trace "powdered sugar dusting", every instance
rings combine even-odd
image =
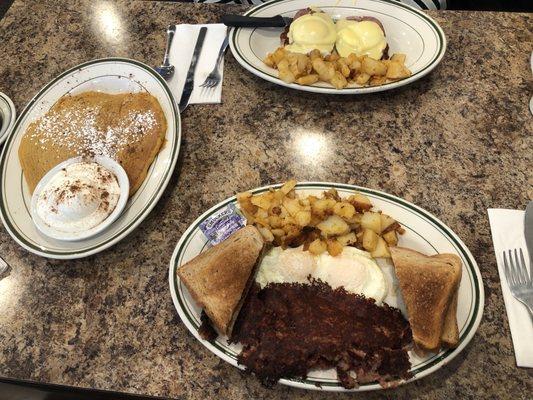
[[[37,140],[43,150],[52,144],[73,151],[81,155],[87,154],[100,155],[116,158],[117,153],[127,145],[135,142],[152,129],[157,122],[154,112],[150,109],[141,111],[131,110],[124,116],[117,117],[112,115],[109,122],[105,120],[106,116],[102,106],[92,106],[83,108],[67,107],[56,110],[52,109],[37,121],[35,126],[30,135],[30,139]]]

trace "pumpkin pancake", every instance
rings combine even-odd
[[[58,100],[45,115],[31,123],[21,140],[18,154],[22,169],[31,193],[44,175],[57,164],[70,158],[78,156],[104,155],[114,159],[122,165],[128,176],[130,184],[130,197],[140,187],[146,176],[148,169],[164,143],[167,124],[164,113],[157,99],[148,93],[110,94],[91,91],[75,95],[67,95]]]

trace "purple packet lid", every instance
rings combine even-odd
[[[246,225],[246,219],[237,210],[234,204],[230,203],[225,207],[215,213],[202,222],[199,226],[200,229],[204,234],[212,245],[215,245],[223,241],[232,234]]]

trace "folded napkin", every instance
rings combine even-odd
[[[511,249],[522,248],[526,262],[530,262],[524,235],[524,211],[503,209],[488,209],[489,219],[500,280],[511,332],[517,366],[533,368],[533,322],[526,307],[512,296],[505,276],[503,258],[503,252]]]
[[[203,90],[199,87],[213,69],[221,46],[226,34],[227,29],[225,25],[221,24],[191,25],[186,24],[176,25],[176,30],[169,54],[170,65],[174,65],[175,69],[174,75],[168,83],[177,103],[179,103],[191,61],[200,28],[204,26],[208,28],[195,71],[194,88],[190,98],[189,104],[212,104],[221,102],[222,83],[213,89],[207,90]],[[223,77],[223,59],[220,64],[219,71]]]

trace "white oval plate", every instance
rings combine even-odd
[[[400,236],[399,245],[417,250],[426,254],[449,253],[457,254],[463,262],[463,272],[458,294],[458,323],[460,334],[460,341],[457,349],[448,349],[421,359],[410,351],[411,371],[414,375],[407,383],[421,378],[443,367],[462,351],[472,338],[481,320],[484,303],[484,291],[480,271],[470,251],[453,231],[430,213],[404,200],[380,191],[344,184],[317,182],[305,182],[297,185],[297,193],[305,195],[319,195],[324,191],[334,186],[343,198],[357,191],[369,196],[376,210],[381,210],[395,219],[406,229],[406,233]],[[214,344],[204,340],[198,334],[201,310],[196,304],[177,275],[176,270],[182,265],[196,256],[207,247],[207,240],[199,228],[200,223],[221,208],[230,203],[236,203],[236,197],[231,197],[215,206],[202,215],[188,228],[179,241],[170,262],[169,281],[172,299],[182,321],[193,335],[208,349],[227,362],[241,369],[245,368],[238,364],[236,358],[241,349],[240,345],[228,344],[226,338],[219,337]],[[378,383],[361,384],[359,388],[352,390],[347,390],[340,385],[334,370],[321,370],[310,373],[306,379],[281,379],[280,383],[291,386],[308,389],[331,391],[364,391],[383,389]],[[391,264],[383,260],[377,260],[385,274],[389,287],[389,293],[384,301],[390,305],[400,308],[406,314],[399,290],[395,290],[397,283],[394,277]],[[253,194],[266,191],[270,187],[280,187],[280,185],[273,185],[252,190]]]
[[[423,77],[436,67],[443,57],[446,50],[446,39],[442,28],[431,18],[421,11],[407,5],[391,0],[318,0],[311,2],[304,0],[272,0],[248,10],[244,15],[259,17],[271,17],[277,15],[292,17],[298,10],[313,6],[320,8],[335,19],[351,16],[373,16],[380,20],[384,26],[389,46],[389,54],[400,53],[406,54],[406,66],[413,72],[409,78],[376,86],[361,87],[353,85],[339,90],[334,88],[329,83],[319,82],[310,86],[288,84],[279,79],[277,70],[266,66],[262,61],[267,54],[272,52],[280,46],[280,34],[284,28],[233,28],[230,34],[230,47],[234,56],[241,65],[253,74],[276,84],[300,90],[318,93],[339,94],[360,94],[390,90],[410,83]]]
[[[26,249],[44,257],[60,259],[72,259],[84,257],[97,253],[115,244],[135,229],[151,211],[161,196],[168,183],[177,160],[181,138],[181,126],[179,113],[172,95],[165,81],[150,67],[137,61],[119,58],[111,58],[90,61],[75,67],[63,73],[48,84],[29,102],[18,119],[4,146],[0,162],[1,185],[0,214],[3,224],[13,238]],[[146,91],[157,98],[165,114],[168,126],[164,145],[150,167],[146,178],[141,186],[129,200],[124,211],[116,221],[106,230],[94,237],[76,242],[65,242],[52,239],[40,233],[33,223],[30,213],[31,196],[23,176],[18,157],[18,150],[21,139],[30,123],[46,113],[55,102],[67,93],[76,94],[90,90],[112,93],[137,92]]]
[[[68,159],[52,168],[40,181],[36,187],[33,193],[30,206],[30,213],[35,224],[39,231],[50,238],[65,241],[77,241],[90,238],[98,234],[106,229],[118,218],[126,206],[128,200],[129,190],[129,181],[125,170],[120,164],[111,158],[106,156],[95,156],[93,161],[101,165],[115,175],[120,189],[120,196],[118,202],[110,215],[98,225],[90,229],[81,232],[73,233],[69,233],[55,229],[45,223],[40,217],[37,211],[37,203],[40,193],[49,181],[63,168],[72,164],[79,163],[85,160],[83,156],[80,156]]]

